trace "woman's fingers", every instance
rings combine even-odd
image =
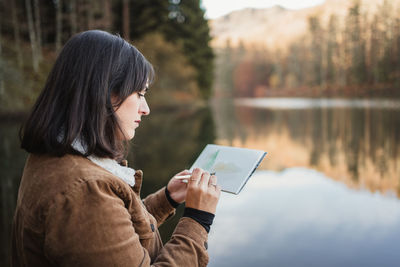
[[[192,173],[188,170],[184,170],[180,172],[175,175],[175,176],[182,175],[187,175]]]
[[[206,192],[209,186],[213,186],[215,190],[217,183],[217,177],[214,175],[210,175],[210,173],[206,172],[199,168],[195,168],[197,169],[194,169],[190,178],[189,179],[189,183],[192,187],[197,185],[198,186]]]
[[[199,186],[205,191],[207,190],[210,176],[211,175],[207,172],[203,172],[201,176],[200,183],[199,181]]]
[[[201,177],[202,171],[200,168],[195,168],[192,173],[191,177],[189,179],[188,185],[189,187],[193,187],[197,186],[199,182]]]
[[[208,185],[214,188],[215,190],[217,187],[217,177],[215,175],[211,175],[209,181]]]
[[[217,181],[215,176],[210,177],[209,172],[205,172],[201,169],[197,168],[193,170],[192,175],[189,180],[189,183],[186,198],[186,207],[197,209],[212,213],[215,213],[220,194],[220,186],[216,185],[216,181]]]

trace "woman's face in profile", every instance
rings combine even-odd
[[[138,128],[141,121],[141,117],[144,116],[149,115],[150,111],[149,107],[145,98],[145,95],[147,91],[147,87],[139,92],[135,92],[125,99],[119,107],[115,112],[119,120],[120,125],[123,131],[123,138],[130,141],[134,137],[136,128]]]

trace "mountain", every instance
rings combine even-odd
[[[285,48],[288,43],[304,34],[308,29],[308,17],[317,15],[321,20],[322,25],[327,25],[330,16],[334,14],[338,16],[339,20],[342,24],[349,8],[354,4],[355,0],[326,0],[323,4],[308,8],[296,10],[286,9],[280,6],[263,9],[248,8],[241,10],[232,12],[226,15],[210,21],[211,34],[213,38],[211,43],[214,48],[223,47],[229,39],[232,46],[236,46],[241,42],[246,45],[251,45],[266,46],[270,48]],[[376,12],[379,7],[384,1],[388,1],[393,7],[393,12],[399,12],[400,8],[400,0],[359,0],[361,7],[361,12],[369,17]]]

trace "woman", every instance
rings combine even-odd
[[[145,96],[153,76],[153,68],[140,52],[121,38],[102,31],[88,31],[76,35],[68,41],[58,57],[44,88],[21,132],[22,148],[30,153],[25,166],[20,186],[12,233],[12,266],[206,266],[208,261],[207,246],[207,235],[214,216],[220,193],[215,177],[200,169],[193,170],[188,185],[173,177],[166,186],[142,201],[139,196],[143,172],[130,169],[122,158],[126,153],[126,142],[133,138],[142,118],[150,113]],[[174,214],[175,207],[185,201],[186,205],[184,215],[180,220],[170,240],[163,246],[157,228],[169,217]],[[189,174],[185,171],[178,174]]]

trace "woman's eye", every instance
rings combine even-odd
[[[144,97],[146,95],[139,93],[138,92],[139,97]]]

